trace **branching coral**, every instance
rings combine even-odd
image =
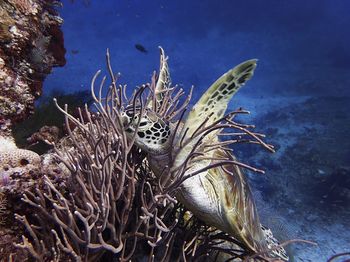
[[[151,254],[160,241],[169,241],[170,233],[176,223],[176,219],[172,220],[168,217],[175,215],[171,206],[176,202],[174,198],[160,190],[153,175],[151,174],[140,153],[126,137],[120,119],[120,114],[117,109],[121,106],[120,101],[116,101],[120,90],[114,85],[109,91],[106,104],[103,101],[100,94],[98,98],[95,97],[97,113],[93,115],[86,107],[84,113],[88,118],[88,122],[84,123],[83,112],[80,111],[80,120],[76,119],[67,113],[67,106],[62,110],[66,115],[66,124],[68,129],[70,141],[73,145],[70,151],[66,152],[57,151],[58,157],[64,162],[71,173],[70,183],[64,193],[59,191],[48,178],[44,179],[46,187],[44,192],[39,189],[34,193],[29,192],[24,195],[24,201],[37,209],[38,215],[37,222],[50,221],[52,228],[41,225],[40,230],[31,227],[25,217],[17,215],[18,219],[25,224],[34,242],[33,246],[24,238],[23,246],[35,257],[40,261],[52,256],[50,247],[46,247],[39,239],[47,239],[49,235],[51,240],[44,243],[57,243],[57,252],[61,251],[72,258],[87,260],[95,259],[107,252],[119,255],[121,260],[129,260],[134,253],[136,246],[140,239],[147,242],[151,248]],[[70,128],[69,121],[73,122],[77,127],[73,132]],[[169,219],[170,223],[165,223]]]
[[[183,181],[213,167],[235,165],[263,172],[240,162],[233,158],[213,159],[213,163],[194,173],[186,173],[195,159],[205,158],[205,153],[220,147],[229,151],[228,145],[240,142],[259,144],[270,150],[273,148],[261,140],[262,135],[249,130],[252,126],[240,124],[232,120],[235,115],[248,112],[243,110],[232,112],[205,128],[198,129],[192,136],[198,136],[192,151],[181,164],[174,168],[166,170],[170,175],[158,177],[153,173],[143,151],[134,145],[135,137],[131,139],[127,137],[121,114],[126,107],[144,111],[146,104],[151,104],[159,116],[178,124],[176,129],[181,128],[181,121],[191,96],[183,97],[184,91],[169,86],[162,95],[163,102],[160,108],[156,106],[159,95],[155,91],[158,77],[154,74],[151,84],[144,85],[135,91],[129,100],[126,96],[126,86],[116,85],[117,78],[112,70],[107,52],[107,63],[111,82],[104,98],[102,94],[106,78],[102,78],[97,95],[95,91],[95,84],[100,71],[94,76],[91,86],[95,109],[91,110],[86,106],[78,112],[80,117],[76,118],[68,113],[68,106],[60,107],[55,99],[56,106],[64,114],[69,137],[55,148],[57,158],[66,165],[68,173],[64,186],[58,186],[47,176],[35,190],[27,191],[23,196],[23,201],[32,209],[31,213],[16,214],[16,218],[23,224],[26,230],[22,243],[16,245],[26,250],[38,261],[69,259],[75,261],[113,261],[117,259],[121,261],[134,260],[138,257],[148,257],[148,261],[170,261],[177,260],[192,261],[203,260],[209,256],[215,257],[224,254],[231,259],[249,260],[250,256],[254,255],[254,259],[267,260],[262,254],[253,254],[240,241],[201,222],[193,216],[188,217],[188,211],[176,200],[176,194]],[[202,140],[207,134],[226,128],[234,128],[240,131],[232,134],[238,139],[224,142],[217,142],[203,152],[200,146]],[[190,143],[183,138],[184,145]]]

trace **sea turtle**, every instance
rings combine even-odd
[[[223,117],[230,99],[253,75],[257,60],[253,59],[243,62],[227,72],[214,82],[191,109],[181,128],[174,124],[168,122],[156,113],[154,108],[161,106],[163,97],[164,91],[170,88],[170,77],[167,62],[163,49],[161,48],[161,62],[159,76],[155,86],[155,98],[141,114],[133,107],[126,108],[121,117],[129,137],[135,137],[135,144],[148,153],[148,161],[155,174],[160,177],[169,174],[173,174],[183,166],[184,161],[190,161],[189,157],[193,152],[194,145],[204,150],[207,146],[218,142],[217,130],[209,133],[204,136],[195,135],[202,126],[208,127]],[[255,253],[265,251],[272,247],[271,254],[288,262],[288,258],[283,248],[276,248],[277,242],[268,229],[264,228],[260,223],[258,215],[251,191],[243,172],[237,165],[229,164],[208,169],[203,172],[198,172],[207,166],[224,159],[235,160],[234,156],[218,147],[214,150],[209,150],[201,160],[188,163],[188,168],[182,172],[188,174],[199,173],[184,180],[176,197],[182,203],[196,216],[209,225],[214,227],[233,236],[244,244],[246,248]]]

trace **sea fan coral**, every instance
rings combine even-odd
[[[79,111],[80,118],[76,118],[68,113],[68,106],[61,107],[55,99],[56,106],[66,116],[66,124],[69,136],[54,148],[59,161],[65,164],[67,171],[66,182],[59,186],[48,176],[33,190],[27,191],[23,196],[23,200],[32,211],[15,214],[17,219],[23,224],[26,230],[22,243],[15,245],[26,250],[38,261],[69,259],[75,261],[127,261],[146,257],[151,261],[171,261],[175,260],[194,261],[224,253],[231,259],[248,259],[252,255],[257,259],[265,260],[260,254],[253,254],[240,241],[201,222],[176,200],[176,194],[181,184],[186,178],[183,171],[174,172],[173,176],[161,179],[155,176],[148,163],[144,152],[133,144],[136,138],[128,139],[121,115],[125,108],[130,108],[143,110],[145,103],[156,103],[158,94],[154,92],[158,78],[154,73],[151,84],[143,85],[134,92],[131,98],[126,97],[126,86],[116,85],[117,78],[113,72],[107,51],[107,64],[111,81],[105,97],[102,95],[106,77],[102,78],[97,95],[95,91],[95,83],[100,71],[94,76],[91,86],[95,108],[90,110],[87,106]],[[162,96],[164,102],[157,113],[168,120],[176,120],[179,126],[191,96],[183,98],[184,92],[170,86]],[[260,139],[261,135],[248,131],[249,126],[237,126],[240,130],[239,138],[249,135],[257,140],[242,139],[242,142],[250,142],[271,148]],[[223,122],[231,121],[233,116],[247,111],[239,110],[224,117]],[[227,127],[219,121],[209,127],[214,130]],[[188,161],[184,161],[179,170],[188,170]],[[235,164],[259,171],[235,160]],[[214,166],[227,165],[228,161],[218,162]],[[190,158],[197,157],[196,149]],[[224,146],[241,141],[223,143]],[[76,127],[73,131],[71,123]]]

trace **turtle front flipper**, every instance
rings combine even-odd
[[[193,146],[199,139],[199,137],[193,137],[194,133],[200,128],[211,125],[213,123],[224,116],[226,110],[229,102],[233,96],[253,75],[257,60],[253,58],[252,60],[248,60],[238,65],[223,75],[213,83],[194,106],[189,113],[183,127],[177,143],[175,146],[177,152],[175,158],[174,167],[176,167],[182,163],[188,157],[192,150]],[[210,143],[215,140],[216,133],[212,132],[203,139],[203,143]],[[190,140],[186,146],[182,147],[181,142],[186,140]]]
[[[159,74],[156,80],[153,92],[154,92],[155,96],[154,97],[155,99],[149,103],[148,107],[153,109],[153,110],[157,112],[160,107],[161,107],[165,93],[166,91],[170,89],[171,85],[171,81],[168,64],[167,62],[168,58],[165,54],[163,48],[159,46],[160,52],[160,63]],[[155,108],[153,108],[154,106],[155,104]]]
[[[190,136],[202,123],[206,118],[210,116],[210,118],[206,125],[211,125],[214,121],[223,117],[229,102],[233,96],[253,75],[257,60],[253,59],[244,62],[233,68],[216,80],[202,96],[192,109],[189,114],[184,127],[189,129],[187,135]]]

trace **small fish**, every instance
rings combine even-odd
[[[144,46],[140,44],[135,44],[135,48],[141,52],[145,53],[149,53],[148,52]]]

